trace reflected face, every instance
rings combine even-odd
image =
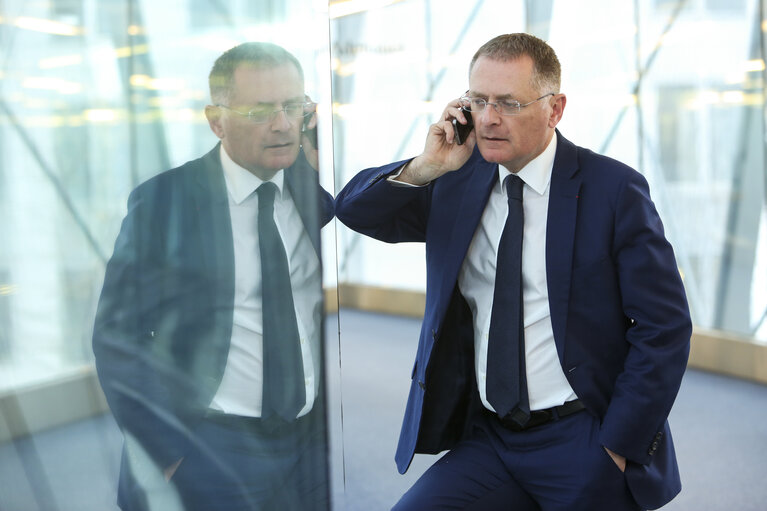
[[[542,153],[548,144],[561,117],[565,100],[564,95],[558,94],[543,99],[521,109],[520,114],[510,116],[502,115],[489,105],[480,113],[473,114],[477,136],[477,143],[482,156],[488,161],[502,164],[513,172],[517,172],[533,159]],[[516,100],[524,104],[552,91],[538,91],[531,84],[534,68],[532,59],[526,55],[518,59],[505,61],[480,56],[471,70],[469,79],[470,89],[468,95],[494,102],[501,100]]]
[[[259,124],[231,110],[244,113],[256,108],[266,106],[278,110],[288,103],[305,101],[304,84],[297,69],[291,64],[287,63],[273,67],[258,68],[245,64],[238,67],[234,72],[232,89],[225,109],[209,105],[205,110],[211,128],[218,137],[230,158],[239,165],[264,180],[271,179],[276,172],[293,164],[299,152],[301,131],[303,118],[289,118],[284,111],[277,113],[271,121]]]

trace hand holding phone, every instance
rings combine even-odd
[[[467,122],[466,124],[461,124],[457,118],[453,118],[452,121],[455,136],[455,140],[458,145],[464,144],[468,137],[474,126],[473,119],[470,112],[466,110],[463,110],[463,113],[466,118]]]
[[[471,113],[463,108],[460,100],[453,100],[447,105],[438,122],[430,125],[423,152],[405,165],[396,180],[416,185],[424,185],[437,179],[448,172],[459,170],[472,155],[473,147],[463,147],[470,136],[474,126]],[[448,144],[449,125],[452,125],[454,135]],[[462,114],[467,124],[461,123],[455,116]]]
[[[301,127],[300,140],[301,148],[306,159],[310,166],[315,170],[319,170],[318,139],[317,127],[318,123],[316,105],[307,94],[305,95],[304,112],[303,121]]]
[[[309,128],[309,124],[312,118],[316,114],[314,114],[305,117],[302,127],[302,134],[304,135],[311,145],[311,149],[317,149],[318,145],[318,138],[317,127],[316,122],[313,128]]]

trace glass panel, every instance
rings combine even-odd
[[[335,289],[335,241],[330,216],[333,186],[327,5],[311,0],[256,2],[98,0],[8,1],[0,7],[0,40],[4,49],[0,80],[0,240],[0,509],[117,509],[118,496],[125,509],[236,508],[221,496],[262,509],[330,509],[331,480],[340,487],[340,447],[329,456],[329,429],[339,432],[340,402],[326,395],[338,381],[337,317],[334,293],[324,297],[323,289]],[[210,99],[207,75],[221,53],[243,42],[258,40],[279,45],[298,60],[273,50],[247,55],[220,93]],[[271,200],[251,194],[259,183],[253,177],[273,178],[278,186],[272,212],[258,213]],[[260,125],[239,114],[264,104],[274,116]],[[303,127],[308,135],[316,122],[318,140],[301,139]]]

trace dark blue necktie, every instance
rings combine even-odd
[[[304,376],[297,324],[292,293],[287,255],[274,219],[274,201],[277,187],[274,183],[266,182],[257,188],[258,200],[258,231],[261,262],[263,330],[263,390],[262,419],[266,420],[276,417],[289,421],[293,421],[306,403]]]
[[[525,369],[522,280],[522,248],[524,217],[522,198],[523,182],[518,176],[511,174],[505,180],[508,203],[508,214],[501,238],[497,256],[496,275],[488,344],[486,389],[488,402],[492,405],[499,417],[503,418],[507,416],[521,425],[525,424],[529,417],[529,405]]]

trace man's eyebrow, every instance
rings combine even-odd
[[[303,103],[305,100],[304,96],[295,96],[297,97],[285,99],[281,102],[276,102],[262,101],[251,104],[244,104],[241,106],[246,107],[256,108],[259,107],[268,107],[278,105],[292,104],[299,103]]]
[[[485,98],[489,98],[490,95],[479,92],[470,90],[467,94],[468,97]],[[508,94],[503,94],[495,96],[494,97],[495,100],[505,100],[514,99],[515,101],[514,95],[506,93]]]

